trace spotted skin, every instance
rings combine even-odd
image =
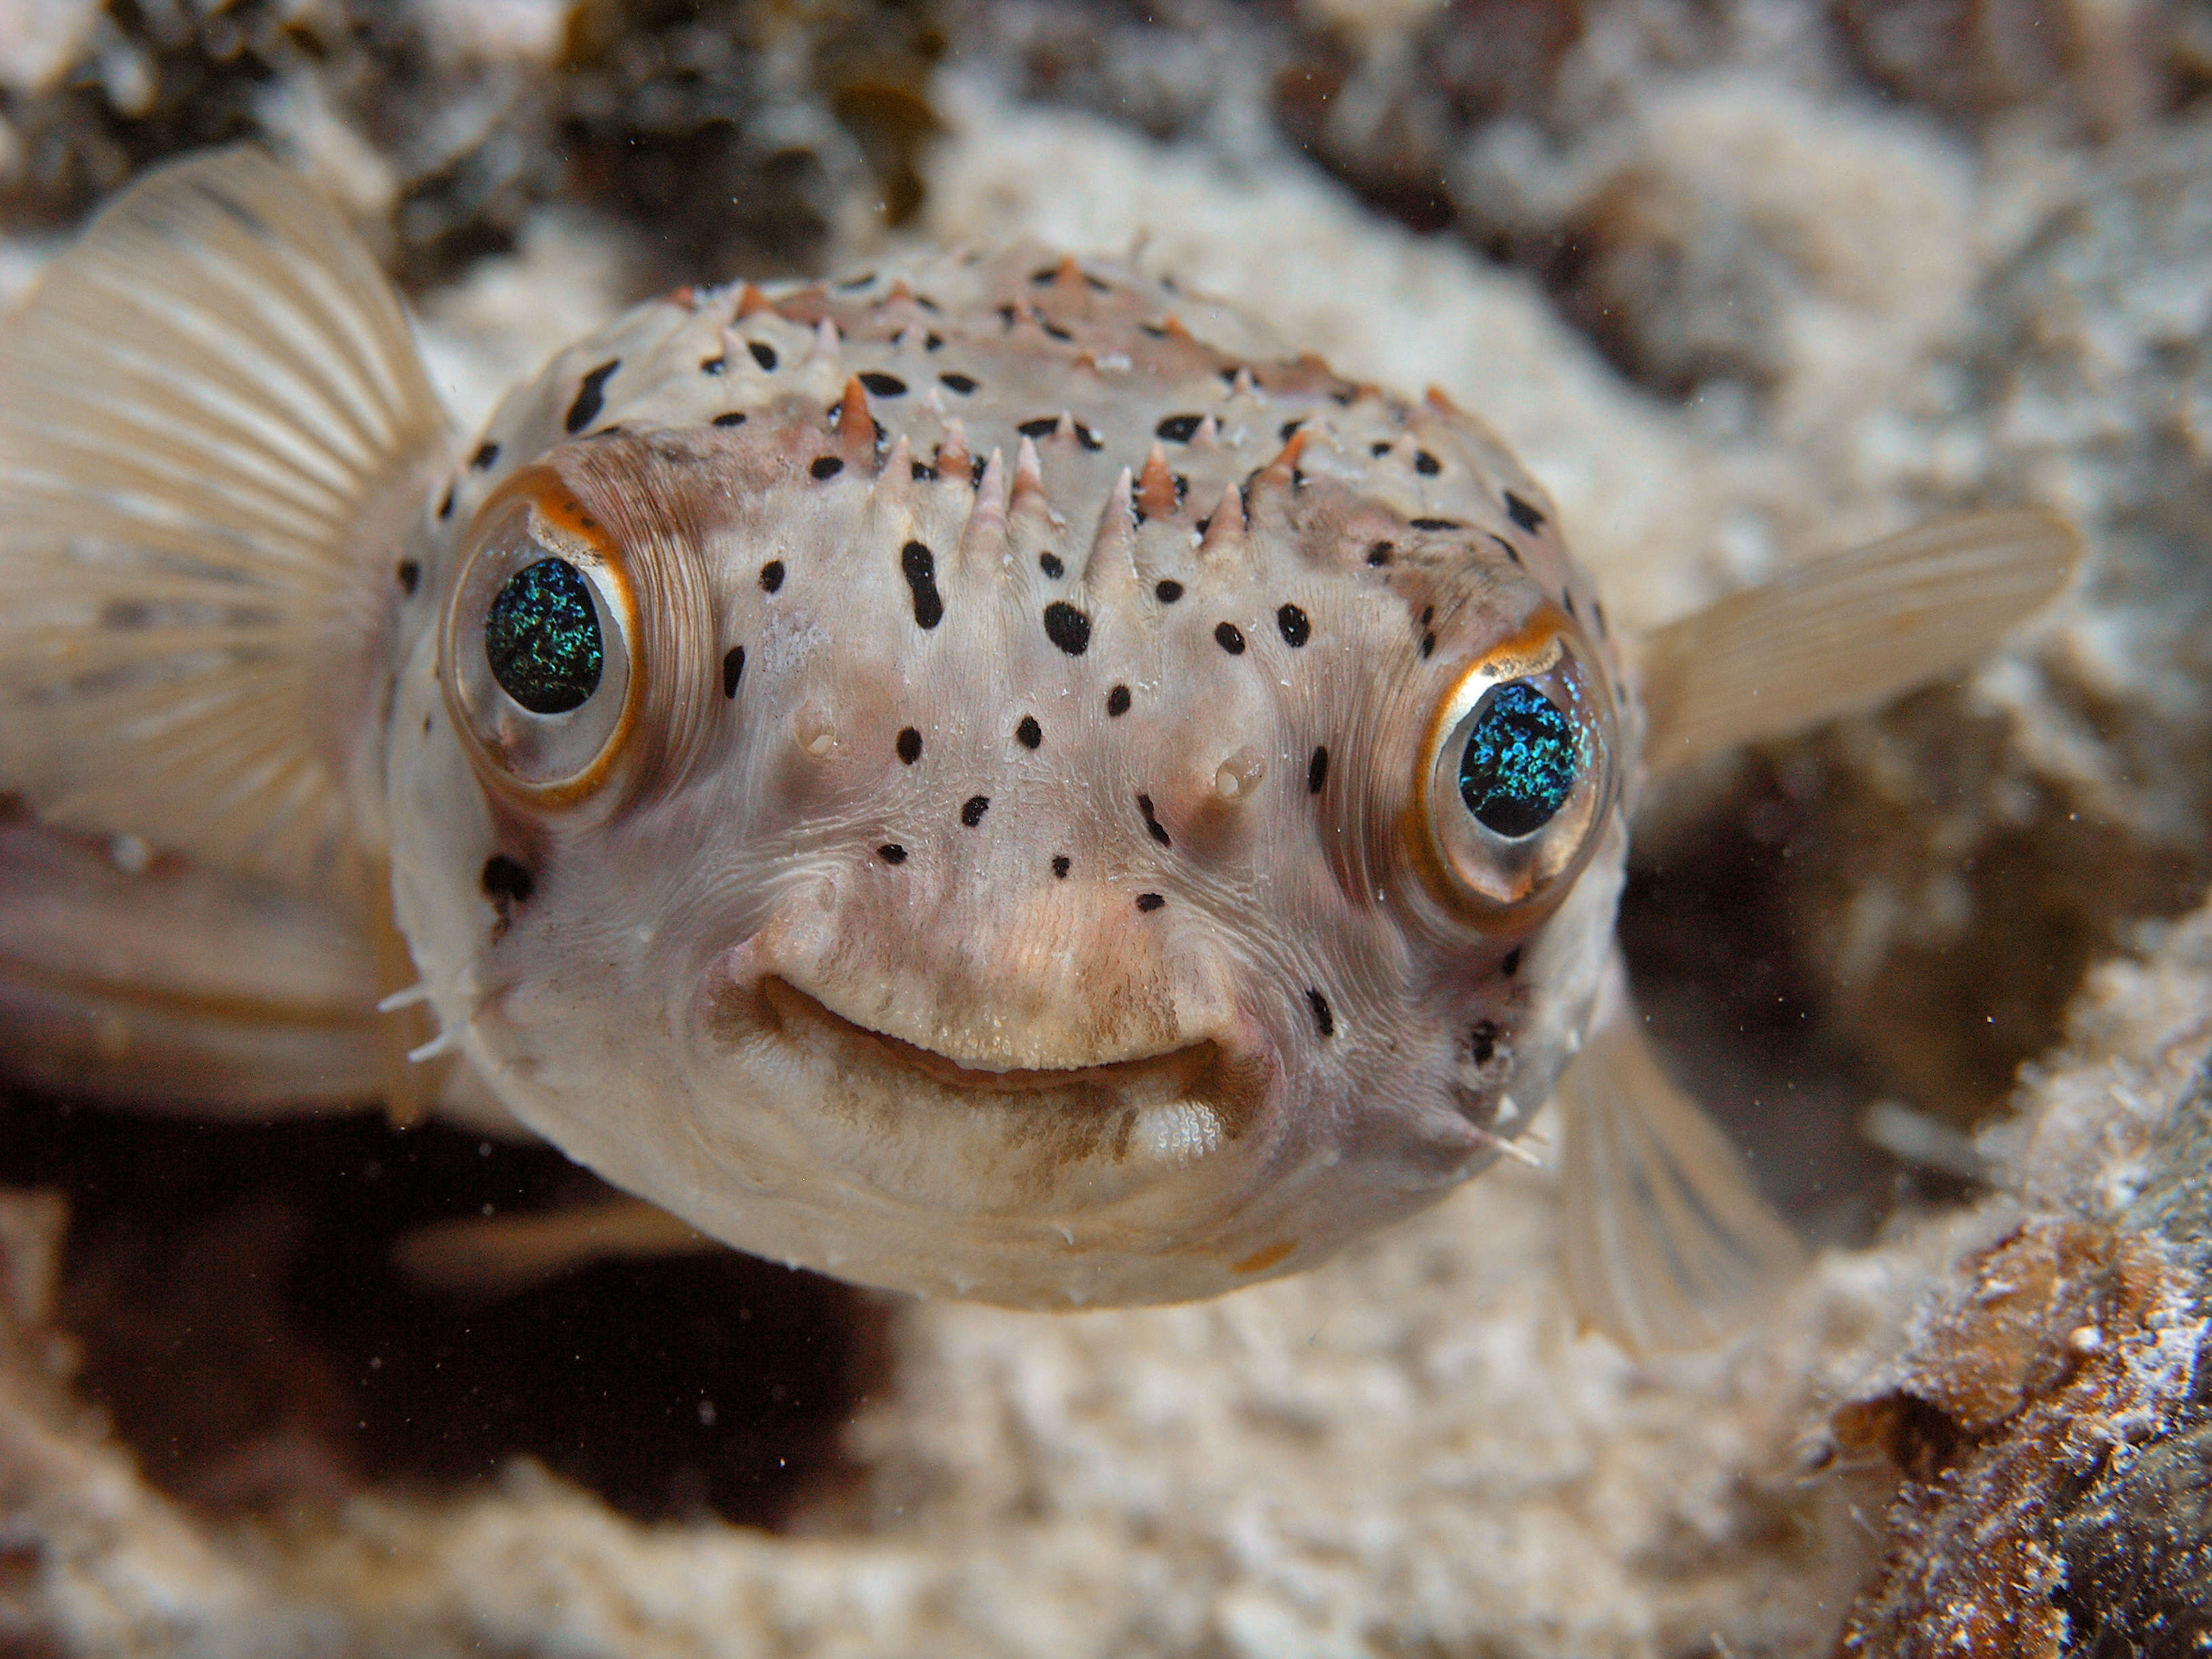
[[[1024,251],[769,297],[748,287],[690,292],[635,309],[508,398],[424,514],[410,550],[423,577],[401,604],[389,775],[399,911],[442,1021],[517,1115],[613,1179],[740,1245],[871,1282],[1035,1305],[1180,1299],[1300,1267],[1484,1168],[1565,1062],[1608,947],[1632,776],[1635,710],[1545,495],[1482,423],[1437,397],[1408,400],[1285,355],[1245,321],[1149,282]],[[1575,879],[1521,908],[1471,906],[1442,874],[1419,820],[1429,727],[1468,665],[1540,628],[1566,643],[1605,708],[1618,773]],[[589,787],[556,799],[518,791],[482,750],[450,688],[471,633],[471,567],[523,514],[630,595],[628,712]],[[480,872],[504,859],[495,903]]]

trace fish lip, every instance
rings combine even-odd
[[[1198,1092],[1203,1080],[1220,1069],[1226,1058],[1224,1045],[1212,1036],[1149,1054],[1065,1067],[979,1068],[849,1018],[776,973],[763,974],[754,985],[763,1024],[786,1036],[793,1024],[826,1030],[879,1057],[886,1066],[913,1071],[937,1083],[971,1092],[1024,1094],[1073,1090],[1115,1100],[1136,1092],[1186,1098]]]

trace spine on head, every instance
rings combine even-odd
[[[398,301],[377,264],[333,208],[266,156],[243,148],[199,156],[151,173],[107,207],[0,331],[0,786],[58,824],[137,836],[210,863],[319,890],[352,872],[366,852],[347,776],[375,763],[362,751],[401,542],[450,441]]]

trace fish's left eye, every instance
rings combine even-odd
[[[1468,733],[1459,766],[1459,788],[1463,803],[1480,823],[1502,836],[1515,840],[1534,833],[1555,817],[1567,800],[1582,769],[1583,738],[1570,718],[1530,683],[1516,679],[1490,691]]]
[[[1504,646],[1465,668],[1437,711],[1426,763],[1428,835],[1454,895],[1485,910],[1518,906],[1554,889],[1579,868],[1612,796],[1611,710],[1562,635],[1550,635]]]
[[[489,505],[463,564],[446,615],[440,669],[452,711],[481,771],[503,787],[539,806],[556,806],[579,799],[597,783],[621,744],[635,685],[634,605],[619,550],[592,522],[543,492],[520,490]]]

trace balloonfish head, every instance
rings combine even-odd
[[[1484,426],[1438,397],[1412,403],[1265,345],[1247,325],[1117,270],[1020,251],[769,299],[750,288],[688,293],[637,309],[511,397],[424,519],[397,626],[387,786],[400,916],[445,1023],[518,1115],[608,1176],[727,1239],[872,1281],[1028,1302],[1188,1297],[1306,1262],[1483,1168],[1550,1090],[1597,988],[1620,879],[1635,720],[1595,597],[1564,550],[1548,500]]]

